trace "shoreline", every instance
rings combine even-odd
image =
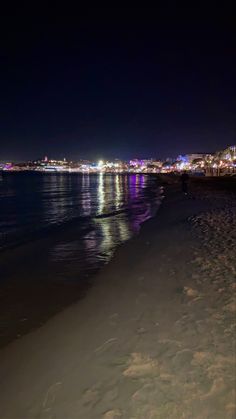
[[[29,230],[26,230],[26,238],[22,232],[21,232],[20,236],[15,235],[15,238],[11,239],[11,234],[14,238],[14,233],[4,232],[0,234],[0,239],[2,236],[2,245],[0,248],[0,257],[9,251],[13,250],[13,251],[25,246],[26,247],[33,243],[33,244],[37,241],[48,240],[52,237],[59,236],[63,233],[68,230],[75,230],[78,226],[78,222],[85,221],[92,222],[97,219],[107,218],[114,215],[121,213],[129,212],[130,210],[129,206],[126,205],[122,208],[114,209],[107,213],[96,213],[85,216],[83,215],[78,215],[60,223],[52,223],[47,224],[43,227],[41,225],[41,229],[29,228]],[[159,176],[151,174],[144,174],[140,175],[151,179],[159,179]],[[118,174],[122,177],[127,177],[127,174]],[[110,177],[114,175],[106,173],[105,176]],[[84,175],[76,173],[76,175],[80,177]],[[92,174],[91,176],[97,177],[97,174]],[[151,190],[150,184],[147,189]],[[85,231],[82,226],[81,232]],[[12,175],[17,175],[17,173],[12,173]],[[50,177],[53,174],[49,174]],[[6,245],[3,245],[5,241]],[[21,172],[26,174],[26,172]],[[90,225],[88,231],[91,227]]]
[[[57,226],[53,235],[48,234],[39,238],[11,247],[2,250],[0,254],[1,258],[1,284],[0,299],[1,303],[0,318],[0,348],[42,326],[51,318],[73,304],[80,301],[92,287],[98,273],[104,266],[112,260],[117,249],[125,244],[126,240],[120,243],[115,241],[111,244],[115,247],[107,250],[107,254],[102,255],[90,263],[88,254],[84,263],[78,256],[78,263],[73,265],[67,262],[58,265],[48,259],[51,249],[62,240],[78,240],[78,233],[82,238],[87,234],[96,230],[96,223],[101,221],[109,222],[111,214],[116,216],[117,211],[112,213],[91,216],[85,229],[82,224],[77,225],[75,219],[64,225]],[[160,187],[157,179],[154,186],[152,180],[146,190],[146,194],[149,195],[150,204],[156,207],[156,213],[161,205],[153,197],[154,191],[156,195]],[[123,214],[128,212],[132,213],[132,205],[117,212]],[[140,234],[130,230],[128,234]],[[82,252],[83,248],[77,247],[77,251]],[[127,219],[127,227],[131,221]],[[108,255],[111,250],[111,256]]]
[[[217,204],[198,182],[193,181],[194,199],[185,198],[179,192],[179,185],[167,186],[167,195],[156,216],[143,224],[140,233],[118,248],[113,259],[96,276],[96,280],[85,297],[51,319],[42,327],[7,346],[0,351],[0,374],[3,390],[0,396],[0,418],[80,418],[86,419],[147,418],[212,418],[216,419],[233,418],[235,414],[234,350],[235,346],[234,329],[235,307],[232,295],[234,288],[232,279],[229,273],[229,265],[235,268],[234,249],[230,247],[231,262],[219,259],[220,269],[226,269],[224,278],[220,270],[215,274],[213,262],[218,256],[218,247],[207,248],[207,243],[215,243],[214,226],[220,215],[216,207],[222,212],[221,217],[230,223],[234,220],[234,212],[230,213],[228,201],[234,199],[231,195],[224,197],[213,191]],[[212,223],[213,233],[205,233]]]

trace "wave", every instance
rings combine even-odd
[[[61,223],[52,223],[41,226],[37,228],[25,229],[21,229],[10,232],[2,233],[0,231],[0,251],[8,250],[9,248],[13,248],[22,245],[38,240],[47,239],[51,237],[57,239],[65,238],[68,234],[73,240],[73,236],[78,239],[78,234],[85,234],[95,228],[92,225],[92,221],[91,217],[79,217],[75,217],[71,219],[62,221]]]
[[[94,220],[98,219],[102,219],[111,217],[124,213],[122,214],[127,213],[127,214],[131,212],[131,209],[125,208],[127,209],[115,210],[108,213],[105,213],[97,215],[93,217]]]

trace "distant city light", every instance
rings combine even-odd
[[[144,174],[159,173],[177,173],[186,170],[193,174],[200,174],[209,176],[229,174],[235,174],[236,160],[236,146],[231,146],[224,150],[213,154],[205,153],[195,153],[183,155],[179,155],[176,159],[172,159],[168,158],[164,160],[152,159],[133,159],[128,162],[117,159],[110,161],[99,160],[98,162],[85,160],[71,161],[66,159],[60,160],[53,159],[46,156],[42,159],[19,163],[4,162],[0,163],[0,170],[5,171],[30,171],[54,173],[82,173],[86,174],[93,173],[100,173],[101,175],[105,173],[140,173]]]

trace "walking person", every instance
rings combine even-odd
[[[182,174],[180,180],[181,178],[182,188],[182,192],[186,195],[188,194],[188,190],[189,176],[185,170]]]

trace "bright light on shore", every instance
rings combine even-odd
[[[100,167],[104,165],[104,164],[103,160],[99,160],[98,165]]]

